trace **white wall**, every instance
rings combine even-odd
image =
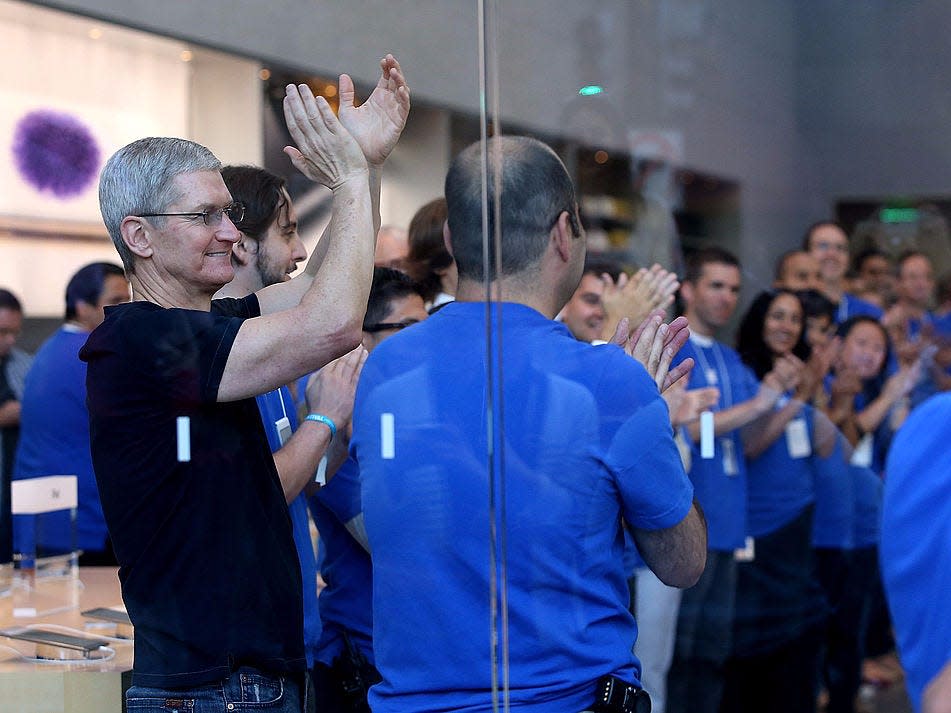
[[[259,64],[209,50],[193,49],[190,62],[182,61],[182,52],[189,48],[181,42],[6,0],[0,0],[0,19],[4,40],[0,45],[0,66],[5,67],[0,83],[0,136],[6,144],[13,135],[15,122],[28,111],[39,108],[66,112],[81,119],[90,129],[100,148],[100,166],[114,151],[130,141],[148,135],[184,136],[209,146],[224,162],[261,163],[263,140]],[[95,260],[119,261],[99,216],[97,182],[92,182],[80,195],[62,199],[34,188],[10,166],[0,176],[0,284],[18,294],[29,317],[50,317],[62,315],[65,283],[80,266]]]

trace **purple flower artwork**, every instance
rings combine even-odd
[[[40,192],[50,192],[59,199],[66,199],[80,194],[95,181],[100,163],[100,150],[90,130],[81,121],[69,114],[50,110],[36,110],[25,115],[18,121],[14,131],[12,148],[15,165],[23,179]]]

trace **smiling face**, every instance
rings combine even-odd
[[[844,276],[848,267],[849,253],[848,239],[845,233],[835,225],[823,224],[813,230],[809,240],[809,252],[818,263],[823,282],[838,284]]]
[[[886,355],[886,336],[882,328],[877,324],[867,321],[862,321],[855,324],[843,340],[842,345],[841,360],[846,367],[854,369],[860,378],[864,380],[870,379],[878,375],[883,367]]]
[[[789,294],[781,293],[775,298],[770,305],[765,316],[763,331],[763,341],[775,357],[791,353],[802,333],[803,325],[803,313],[801,304],[797,298]]]
[[[592,274],[584,274],[579,285],[570,299],[561,312],[562,321],[578,340],[590,342],[601,337],[601,332],[605,318],[605,313],[602,297],[604,290],[604,284],[601,278]]]
[[[295,209],[286,190],[281,188],[281,199],[274,219],[262,237],[256,241],[256,253],[249,251],[254,255],[256,271],[260,279],[260,285],[258,289],[290,279],[290,274],[296,270],[298,263],[307,258],[307,252],[298,233],[298,223]]]
[[[173,298],[186,300],[179,306],[185,306],[197,295],[211,295],[234,278],[234,273],[231,261],[232,246],[241,236],[227,214],[223,214],[218,225],[205,225],[201,216],[193,217],[173,216],[162,218],[148,219],[151,227],[152,267],[163,291],[168,292]],[[172,183],[178,198],[162,212],[167,213],[198,212],[222,208],[233,201],[218,171],[201,171],[177,175]]]

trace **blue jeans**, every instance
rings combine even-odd
[[[304,673],[287,676],[274,676],[249,668],[241,668],[226,679],[214,684],[182,689],[165,689],[131,685],[126,694],[126,708],[129,713],[233,713],[243,711],[258,711],[262,713],[299,713],[306,711],[307,677]]]

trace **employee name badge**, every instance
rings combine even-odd
[[[745,540],[745,544],[743,548],[738,548],[734,550],[734,560],[738,562],[752,562],[755,558],[755,541],[753,537],[746,536]]]
[[[723,460],[722,462],[724,474],[728,476],[737,476],[739,472],[738,464],[734,439],[728,437],[719,439],[723,455]]]
[[[796,459],[808,457],[812,454],[806,419],[799,417],[789,422],[786,427],[785,431],[786,441],[788,452],[791,458]]]
[[[707,410],[700,413],[700,450],[702,459],[713,459],[715,452],[715,429],[713,412]]]
[[[292,434],[292,430],[290,422],[288,418],[285,416],[278,419],[274,422],[281,447],[283,447],[289,439]]]
[[[872,463],[873,450],[874,444],[874,436],[870,433],[866,433],[861,439],[854,449],[849,464],[860,467],[870,467]]]

